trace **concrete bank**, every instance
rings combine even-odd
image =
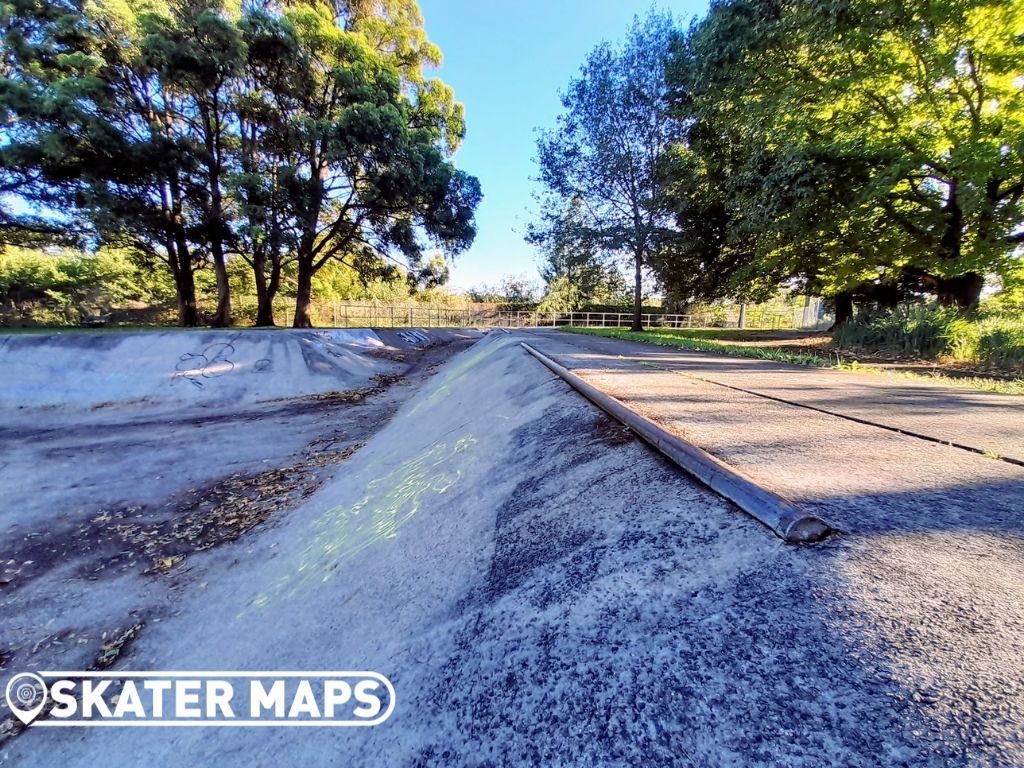
[[[130,405],[164,410],[175,407],[201,407],[228,403],[236,405],[277,398],[302,396],[363,387],[374,375],[394,372],[388,354],[458,337],[480,336],[480,331],[447,329],[370,330],[366,329],[295,330],[291,329],[230,329],[226,330],[175,330],[0,334],[0,410],[61,409],[78,412],[99,406]]]

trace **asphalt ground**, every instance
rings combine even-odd
[[[573,344],[578,356],[595,352],[605,357],[624,355],[633,363],[642,363],[647,367],[661,368],[721,385],[754,392],[765,398],[772,398],[884,426],[941,442],[951,443],[1024,463],[1024,398],[929,382],[925,379],[832,370],[688,350],[600,337],[569,335],[564,332],[539,330],[529,334],[531,338],[550,338]]]

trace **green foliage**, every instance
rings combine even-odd
[[[1024,93],[1018,80],[1024,73],[1024,5],[1020,2],[901,0],[805,0],[781,4],[771,0],[728,0],[716,4],[676,48],[669,70],[672,113],[685,127],[687,138],[662,159],[680,235],[658,264],[664,284],[685,296],[761,298],[783,282],[826,295],[879,293],[863,285],[886,286],[896,301],[926,290],[946,305],[974,306],[986,274],[1007,275],[1020,234],[1024,185]]]
[[[1024,316],[1007,316],[967,317],[951,308],[912,306],[904,307],[842,326],[833,334],[836,346],[850,347],[872,351],[888,351],[930,358],[942,358],[1006,368],[1024,367]]]
[[[986,315],[1007,315],[1024,316],[1024,261],[1018,260],[1011,270],[1002,277],[1000,290],[983,301],[981,305],[981,314]]]
[[[424,235],[445,252],[456,253],[468,246],[475,234],[472,214],[481,197],[478,181],[454,167],[449,156],[463,129],[460,110],[450,101],[450,92],[411,73],[389,48],[375,50],[356,22],[351,28],[338,26],[330,6],[300,7],[277,16],[256,13],[249,21],[245,39],[255,63],[256,90],[251,94],[250,114],[271,114],[275,127],[260,139],[273,157],[272,170],[287,193],[280,215],[295,234],[295,259],[298,265],[296,326],[310,323],[302,308],[309,301],[314,274],[333,258],[353,266],[374,265],[380,256],[399,255],[405,259],[411,275],[433,282],[440,270],[423,268]]]
[[[404,260],[406,279],[424,288],[444,283],[448,268],[424,249],[428,242],[448,256],[467,248],[475,236],[474,211],[482,196],[476,179],[455,167],[451,157],[465,133],[463,110],[446,84],[424,76],[423,67],[440,61],[440,51],[427,40],[415,0],[310,0],[281,4],[243,4],[233,0],[187,0],[168,4],[117,0],[11,0],[0,5],[0,32],[5,42],[0,97],[0,194],[22,198],[0,214],[0,243],[12,229],[41,236],[69,230],[105,244],[129,244],[155,265],[162,262],[174,280],[182,325],[198,323],[196,296],[209,292],[211,271],[218,302],[215,324],[229,322],[231,287],[256,288],[260,323],[270,323],[272,302],[290,264],[295,264],[296,324],[308,325],[313,276],[328,263],[340,260],[359,273],[363,284],[390,282],[379,266],[383,259]],[[247,282],[232,263],[232,253],[251,266],[254,278]]]
[[[560,327],[559,330],[583,334],[609,337],[626,340],[699,351],[719,352],[734,356],[820,367],[829,365],[827,359],[814,355],[797,354],[769,348],[717,343],[713,340],[695,337],[691,332],[682,330],[663,330],[638,332],[619,328],[594,328]]]
[[[631,264],[634,277],[634,324],[639,328],[643,272],[663,237],[666,222],[661,207],[662,186],[657,160],[673,138],[675,127],[664,109],[666,86],[664,74],[667,55],[676,33],[671,17],[652,11],[645,19],[636,18],[622,47],[604,43],[595,48],[562,97],[563,111],[555,128],[542,133],[538,141],[538,160],[543,191],[541,219],[532,227],[527,240],[546,247],[549,259],[564,260],[566,251],[585,261],[597,254],[612,254]]]
[[[541,218],[529,226],[527,241],[539,248],[544,257],[539,270],[546,284],[546,291],[541,303],[543,311],[570,311],[595,303],[628,301],[628,287],[621,273],[611,262],[611,254],[597,249],[597,245],[590,236],[581,198],[575,195],[564,207],[556,207],[553,202],[542,213]]]
[[[160,274],[154,274],[141,265],[137,257],[124,250],[104,249],[92,254],[67,249],[42,251],[10,246],[0,252],[0,303],[5,323],[56,324],[76,324],[81,316],[107,312],[113,307],[133,302],[164,302],[173,296],[173,286]]]
[[[538,286],[525,275],[505,275],[496,287],[484,285],[471,288],[468,292],[470,299],[475,302],[501,304],[505,309],[514,310],[534,310],[537,306]]]
[[[907,354],[911,353],[926,357],[934,357],[945,350],[947,333],[951,326],[961,320],[959,314],[953,310],[918,306],[909,306],[847,323],[836,330],[833,338],[838,347],[857,347],[869,350],[883,350]]]
[[[563,275],[555,278],[548,283],[546,294],[538,304],[537,309],[542,312],[554,312],[563,313],[578,310],[586,304],[580,288],[575,285],[568,276]]]

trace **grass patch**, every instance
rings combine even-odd
[[[836,347],[861,349],[874,352],[891,352],[914,355],[929,359],[940,358],[999,368],[1024,368],[1024,318],[1018,316],[996,315],[968,317],[952,309],[920,306],[903,307],[871,317],[868,322],[860,321],[848,323],[835,332],[833,340]]]
[[[900,378],[916,380],[927,380],[931,382],[953,387],[969,388],[1001,394],[1015,395],[1020,396],[1024,395],[1024,380],[1019,379],[1009,380],[977,376],[963,377],[951,376],[936,372],[923,373],[901,370],[895,370],[863,365],[843,363],[837,366],[830,366],[838,369],[893,376]]]
[[[560,327],[561,331],[586,335],[607,337],[696,351],[714,352],[727,355],[808,366],[872,374],[881,374],[957,387],[975,389],[1003,394],[1024,396],[1024,380],[1005,380],[983,377],[958,377],[935,373],[917,372],[889,369],[857,363],[847,363],[830,360],[827,356],[795,353],[777,349],[746,346],[716,342],[713,335],[723,333],[716,328],[697,331],[689,329],[634,332],[623,328],[594,328]],[[695,337],[695,333],[701,333],[704,337]]]
[[[657,330],[637,332],[621,328],[592,328],[562,327],[558,330],[587,335],[608,337],[698,351],[720,352],[733,356],[760,359],[818,367],[830,367],[828,359],[816,355],[796,353],[770,348],[718,343],[714,338],[723,338],[719,330],[694,331],[689,329],[669,330]],[[698,333],[705,333],[704,337],[695,336]]]

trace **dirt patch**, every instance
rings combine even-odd
[[[105,669],[113,665],[121,656],[128,646],[137,636],[145,625],[139,621],[123,631],[116,630],[110,640],[102,645],[100,653],[98,657],[91,668],[92,671]],[[103,633],[105,638],[107,633]]]
[[[631,442],[635,437],[629,428],[602,413],[596,416],[592,428],[593,433],[596,439],[610,446],[619,446]]]
[[[255,474],[236,474],[204,488],[191,490],[170,517],[155,523],[146,520],[144,514],[133,518],[118,514],[103,513],[91,522],[105,526],[110,525],[130,551],[101,566],[96,572],[127,558],[151,563],[144,573],[166,572],[182,564],[188,555],[206,550],[234,540],[312,495],[324,482],[328,475],[317,470],[345,460],[358,450],[360,443],[338,450],[320,451],[312,446],[307,452],[307,460],[294,466]]]
[[[409,352],[395,348],[388,347],[381,349],[376,349],[370,350],[365,353],[368,357],[402,363],[406,361],[409,355]],[[429,349],[429,346],[422,349]]]
[[[351,456],[362,445],[327,435],[310,443],[296,464],[255,473],[237,473],[203,486],[189,489],[162,506],[127,505],[100,509],[92,518],[71,526],[55,526],[48,531],[29,533],[7,552],[8,558],[0,564],[0,589],[15,589],[57,567],[76,561],[76,576],[91,580],[137,568],[148,574],[166,572],[182,564],[188,556],[234,540],[312,495],[332,473],[330,468]]]
[[[318,392],[298,399],[309,400],[315,402],[355,402],[379,394],[389,387],[406,380],[406,377],[396,374],[378,374],[373,377],[374,386],[360,389],[353,389],[330,392]]]

